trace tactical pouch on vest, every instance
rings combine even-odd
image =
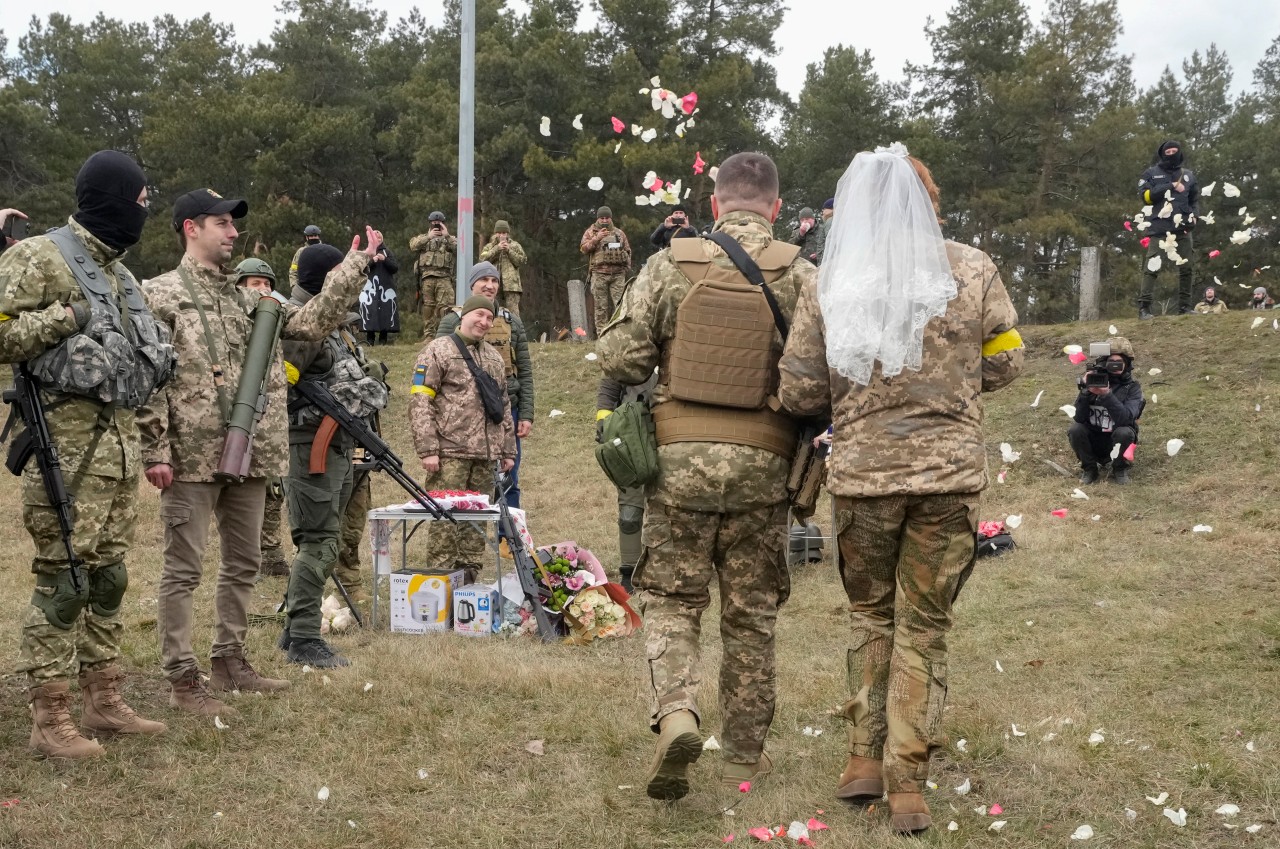
[[[592,256],[591,267],[625,267],[629,265],[629,259],[624,248],[621,234],[616,230],[602,242],[599,249]]]
[[[596,459],[608,478],[619,488],[642,487],[656,479],[658,470],[657,445],[655,438],[655,421],[646,404],[635,400],[620,404],[614,412],[602,420],[600,443],[595,450]]]
[[[786,484],[786,488],[791,509],[798,519],[807,519],[813,514],[821,488],[826,479],[828,450],[826,446],[815,448],[813,444],[813,438],[819,431],[809,428],[803,428],[800,434]]]
[[[455,332],[451,336],[474,379],[488,420],[494,424],[501,424],[510,413],[502,399],[501,387],[493,377],[478,366],[460,337]]]

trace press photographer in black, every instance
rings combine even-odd
[[[1081,484],[1095,484],[1103,477],[1108,464],[1112,469],[1112,482],[1123,485],[1129,483],[1132,460],[1125,455],[1137,440],[1138,422],[1145,404],[1140,384],[1132,378],[1134,352],[1131,343],[1125,337],[1111,337],[1106,342],[1090,344],[1089,357],[1091,364],[1079,381],[1080,391],[1075,403],[1074,423],[1068,430],[1069,441],[1082,467]]]
[[[660,250],[669,247],[672,238],[691,237],[697,237],[698,232],[689,222],[687,212],[683,206],[676,206],[668,217],[655,230],[651,235],[651,243]]]

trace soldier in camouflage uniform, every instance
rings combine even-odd
[[[653,689],[651,728],[660,735],[646,790],[652,798],[677,799],[688,793],[687,766],[701,754],[697,697],[701,681],[699,638],[702,614],[710,604],[710,584],[720,586],[723,651],[719,687],[722,709],[723,781],[731,787],[769,772],[771,763],[763,748],[773,718],[776,694],[774,624],[791,587],[785,562],[788,458],[771,449],[737,441],[731,427],[701,434],[696,441],[667,441],[659,424],[658,475],[650,490],[644,518],[642,555],[632,577],[645,618],[646,647]],[[678,371],[667,369],[684,300],[696,288],[676,255],[689,250],[702,259],[703,275],[746,283],[723,250],[706,239],[679,239],[650,259],[626,293],[616,318],[602,330],[597,348],[605,375],[627,385],[643,384],[662,365],[652,399],[655,422],[666,418],[665,408],[680,411],[707,407],[676,400],[671,388]],[[793,247],[773,240],[772,225],[780,208],[776,165],[764,154],[744,153],[727,158],[720,166],[711,208],[716,217],[714,233],[729,235],[760,267],[781,315],[789,321],[802,285],[812,282],[816,270]],[[768,317],[760,362],[766,380],[776,380],[776,364],[782,350],[782,336]],[[791,431],[787,450],[794,451],[796,436],[792,422],[765,409],[748,411],[717,407],[728,422],[774,414]]]
[[[506,409],[510,409],[503,358],[484,338],[492,326],[496,307],[490,299],[475,295],[462,304],[459,327],[454,332],[425,344],[418,356],[414,370],[410,404],[410,425],[417,454],[428,477],[424,485],[430,490],[492,491],[495,461],[500,461],[504,473],[513,468],[516,454],[514,428],[510,415],[503,415],[501,422],[494,422],[486,414],[475,379],[460,353],[459,341],[477,365],[498,383]],[[456,527],[440,521],[432,527],[424,555],[432,570],[465,569],[471,581],[479,574],[485,544],[480,531],[465,522]]]
[[[588,256],[588,280],[594,303],[595,330],[598,335],[621,303],[632,256],[630,245],[625,232],[613,225],[612,214],[609,207],[602,206],[597,211],[597,220],[584,232],[580,244],[580,252]]]
[[[522,452],[522,440],[531,434],[534,409],[533,375],[526,331],[521,319],[502,307],[498,307],[492,325],[484,340],[496,349],[504,360],[508,393],[512,404],[512,413],[516,430],[516,461],[508,476],[509,486],[506,496],[509,506],[516,508],[521,506],[521,490],[519,484],[519,471]],[[480,262],[473,267],[469,277],[472,294],[495,300],[500,285],[497,270],[491,262]],[[437,338],[456,332],[461,320],[461,307],[456,307],[445,313],[436,333]]]
[[[520,270],[526,261],[526,254],[520,243],[510,238],[510,227],[507,221],[501,219],[495,223],[494,234],[479,254],[479,260],[491,262],[499,270],[500,294],[499,303],[515,317],[519,319],[522,288]]]
[[[419,282],[419,295],[423,325],[422,337],[427,340],[432,338],[443,311],[454,302],[457,254],[457,239],[448,233],[444,213],[434,210],[428,217],[429,227],[428,232],[414,236],[409,243],[410,250],[418,254],[414,266]]]
[[[827,487],[834,497],[840,571],[852,611],[852,637],[847,656],[849,694],[843,713],[849,725],[849,759],[836,787],[839,798],[877,800],[887,788],[894,830],[911,833],[929,827],[930,817],[922,796],[931,749],[939,744],[947,677],[946,641],[952,606],[974,562],[979,498],[988,481],[982,423],[982,393],[1006,386],[1023,368],[1023,348],[1015,327],[1017,315],[994,264],[982,251],[955,242],[944,242],[958,292],[941,315],[930,320],[924,330],[921,368],[885,378],[877,362],[865,387],[846,378],[828,363],[825,317],[812,279],[803,289],[780,368],[779,398],[797,416],[832,415],[834,439],[828,463]],[[904,185],[923,182],[936,215],[938,192],[922,163],[906,158]],[[896,208],[899,198],[893,194],[870,207],[874,210]],[[841,216],[858,213],[842,208]]]
[[[18,673],[25,673],[33,712],[30,748],[48,757],[84,758],[103,754],[99,743],[81,736],[70,714],[70,681],[78,676],[84,703],[81,725],[89,732],[154,734],[165,730],[165,725],[140,718],[120,697],[119,641],[124,628],[120,612],[127,581],[124,560],[134,538],[139,467],[138,434],[134,410],[84,394],[62,393],[46,383],[42,391],[48,429],[60,458],[68,492],[74,501],[72,545],[81,564],[82,592],[75,593],[70,582],[68,556],[34,456],[22,475],[22,519],[34,545],[35,591],[23,622]],[[31,362],[35,372],[42,355],[62,349],[62,341],[89,334],[89,323],[95,313],[53,238],[38,236],[17,243],[0,257],[0,362]],[[146,215],[146,178],[136,162],[121,152],[101,151],[86,160],[76,179],[77,210],[67,224],[86,256],[103,271],[118,303],[124,303],[124,290],[138,285],[122,262],[126,250],[140,240]]]
[[[305,226],[303,233],[304,235],[304,243],[295,253],[291,261],[288,278],[289,284],[291,288],[297,284],[297,276],[298,260],[303,250],[312,245],[322,244],[322,234],[320,228],[314,224]]]
[[[165,533],[164,563],[158,594],[158,624],[164,673],[171,683],[171,706],[207,716],[234,712],[210,692],[233,690],[271,692],[289,687],[289,681],[261,677],[245,658],[248,606],[261,555],[260,544],[267,478],[284,475],[287,455],[286,386],[282,359],[268,373],[266,409],[257,429],[248,477],[237,483],[214,478],[221,456],[231,401],[239,382],[258,295],[235,285],[235,277],[223,270],[237,235],[233,219],[247,213],[247,203],[223,199],[209,189],[199,189],[180,197],[174,204],[174,227],[185,250],[179,268],[150,280],[144,293],[157,318],[170,327],[179,355],[179,375],[139,413],[146,478],[161,491],[161,518]],[[282,304],[282,339],[321,339],[344,319],[361,286],[371,250],[357,251],[358,237],[335,284],[304,307]],[[212,649],[212,675],[206,685],[193,650],[193,594],[201,579],[210,523],[216,517],[221,554],[215,594],[215,633]]]

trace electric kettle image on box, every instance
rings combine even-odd
[[[462,599],[456,603],[455,615],[456,621],[463,624],[468,624],[475,620],[476,616],[476,607],[470,600]]]

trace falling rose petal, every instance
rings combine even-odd
[[[1040,390],[1031,404],[1030,407],[1034,409],[1039,407],[1040,402],[1042,397],[1044,393],[1044,390]]]
[[[680,105],[681,110],[684,114],[689,115],[693,113],[698,101],[698,95],[694,92],[690,92],[681,98]]]
[[[1145,249],[1149,246],[1151,239],[1150,237],[1143,237],[1140,241],[1141,247]]]
[[[611,116],[611,120],[612,126],[615,132],[620,134],[623,133],[626,128],[625,123],[615,116]]]
[[[601,177],[596,176],[591,178],[588,182],[588,189],[595,191],[599,191],[603,189],[604,183]]]
[[[1200,223],[1211,225],[1215,223],[1214,218],[1214,214],[1212,211],[1205,213],[1200,217]]]
[[[688,199],[690,196],[692,191],[692,187],[688,187],[690,188],[686,188],[682,199]]]
[[[630,129],[633,136],[639,136],[643,132],[644,128],[640,125],[636,124],[632,124]]]
[[[695,122],[694,118],[690,117],[690,118],[686,120],[685,124],[687,129],[691,129],[695,127]]]
[[[651,86],[656,87],[661,87],[660,76],[653,76],[650,81]]]
[[[1203,524],[1198,524],[1193,527],[1192,532],[1195,533],[1211,533],[1213,530],[1212,526],[1207,525]]]
[[[1222,188],[1223,196],[1229,198],[1239,197],[1241,193],[1238,187],[1229,183],[1224,183]]]
[[[683,122],[676,125],[674,132],[676,136],[682,139],[685,134],[685,126]]]
[[[617,154],[620,150],[622,146],[622,142],[620,140],[615,146],[614,153]]]
[[[1051,515],[1060,518],[1066,518],[1068,514],[1068,510],[1064,508],[1058,508],[1050,511]]]
[[[1215,813],[1224,816],[1236,816],[1240,811],[1239,806],[1231,803],[1225,803],[1215,810]]]
[[[1108,329],[1109,335],[1114,336],[1118,335],[1118,329],[1113,323]]]
[[[824,830],[828,830],[828,826],[815,818],[810,818],[807,823],[807,827],[810,832],[815,832]]]
[[[1180,808],[1176,811],[1167,807],[1163,809],[1162,814],[1172,823],[1178,827],[1185,827],[1187,814],[1184,808]]]
[[[706,166],[706,163],[701,156],[699,151],[695,153],[695,159],[692,167],[694,174],[702,174]]]
[[[1003,829],[1008,821],[998,820],[993,822],[992,822],[988,828],[989,831],[995,831],[997,832]]]
[[[715,182],[718,176],[718,166],[713,166],[707,171],[708,175],[713,182]]]
[[[1208,254],[1208,258],[1216,258],[1221,254],[1221,250],[1211,250]]]
[[[1121,447],[1119,443],[1113,445],[1110,456],[1112,460],[1116,459],[1120,453]]]
[[[997,482],[1001,484],[1005,483],[1006,478],[1007,474],[1005,470],[1001,470],[997,475]]]
[[[550,130],[550,118],[543,115],[539,129],[540,133],[545,137],[549,137],[551,133]]]
[[[1082,841],[1091,839],[1094,835],[1094,830],[1090,825],[1086,824],[1078,827],[1071,836],[1071,840],[1078,840]]]
[[[1202,197],[1208,197],[1212,195],[1217,182],[1215,181],[1202,188],[1200,193]]]
[[[1174,438],[1168,440],[1166,444],[1166,449],[1168,456],[1172,457],[1177,455],[1184,445],[1184,441],[1180,439]]]
[[[1123,225],[1124,229],[1128,231],[1132,231],[1133,227],[1132,226],[1132,222],[1128,220],[1124,220]]]
[[[635,195],[635,201],[637,206],[650,206],[649,196],[647,195]]]
[[[1069,355],[1068,357],[1070,362],[1077,365],[1086,361],[1088,356],[1082,352],[1078,352]]]
[[[998,816],[1004,812],[1002,806],[997,803],[991,805],[988,812],[992,816]]]
[[[1159,806],[1163,805],[1165,801],[1169,798],[1168,792],[1161,792],[1158,796],[1152,797],[1150,796],[1144,797],[1154,805]]]
[[[572,122],[572,127],[580,131],[584,129],[582,122],[583,113],[578,113],[574,118]]]
[[[966,778],[963,783],[953,788],[956,795],[963,796],[968,794],[972,788],[970,779]]]
[[[712,734],[705,740],[702,749],[709,751],[717,751],[721,750],[721,745]]]
[[[1059,409],[1067,415],[1067,417],[1074,419],[1076,412],[1074,405],[1063,405]]]
[[[1022,516],[1019,514],[1014,514],[1006,517],[1005,522],[1006,526],[1011,530],[1016,530],[1022,523]]]
[[[742,793],[746,793],[750,792],[751,788],[751,781],[742,781],[738,786],[738,790]]]
[[[669,100],[664,100],[661,105],[661,112],[664,118],[669,120],[675,118],[675,105]]]
[[[1148,374],[1151,376],[1155,376],[1161,374],[1162,370],[1158,368],[1154,367],[1148,370]]]
[[[1234,231],[1230,238],[1230,242],[1235,245],[1242,245],[1250,241],[1252,235],[1251,231],[1246,230]]]
[[[1158,272],[1162,264],[1162,259],[1158,256],[1152,256],[1147,263],[1147,269],[1152,272]]]
[[[316,797],[319,801],[324,802],[328,800],[330,796],[330,789],[326,786],[322,786],[317,793]]]
[[[1123,455],[1126,460],[1133,463],[1136,449],[1136,443],[1131,443],[1128,448],[1126,448]]]
[[[646,143],[650,142],[656,138],[657,134],[656,129],[651,128],[643,131],[640,136],[641,140]]]

